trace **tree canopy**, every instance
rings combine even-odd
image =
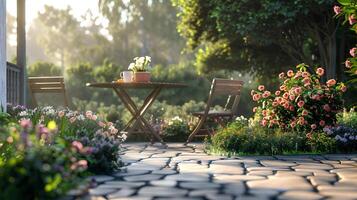
[[[340,66],[338,53],[342,54],[346,52],[337,52],[337,45],[341,43],[339,35],[346,33],[338,29],[338,21],[334,19],[332,8],[334,4],[334,0],[312,0],[308,1],[302,0],[283,1],[275,0],[242,0],[238,1],[232,0],[221,1],[215,0],[173,0],[174,4],[180,9],[178,29],[181,35],[187,39],[186,45],[188,50],[197,50],[196,57],[196,66],[202,71],[208,71],[220,68],[247,71],[252,70],[260,74],[265,74],[277,71],[282,68],[304,62],[310,65],[320,64],[325,66],[329,77],[336,76],[336,71]]]

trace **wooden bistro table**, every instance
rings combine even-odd
[[[112,82],[102,83],[88,83],[85,85],[89,87],[104,88],[109,88],[113,89],[129,112],[132,114],[132,117],[127,124],[123,130],[129,134],[133,132],[137,129],[145,133],[150,135],[150,134],[164,145],[166,145],[160,136],[154,129],[150,124],[144,117],[147,110],[152,104],[161,91],[162,89],[177,88],[186,87],[186,84],[178,83],[154,82],[116,82]],[[145,99],[143,105],[139,108],[135,103],[128,93],[128,89],[147,89],[151,90],[149,94]]]

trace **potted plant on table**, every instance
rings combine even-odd
[[[134,58],[134,62],[130,64],[128,68],[129,70],[133,71],[133,81],[138,82],[149,82],[151,77],[150,71],[149,73],[148,70],[150,66],[151,61],[151,57],[147,56],[142,56],[144,57],[136,57]]]

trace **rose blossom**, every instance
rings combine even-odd
[[[288,70],[287,75],[289,76],[287,77],[291,77],[294,76],[294,72],[292,70]]]
[[[324,72],[324,69],[320,67],[321,68],[317,68],[316,73],[317,75],[322,76],[323,76]]]
[[[317,125],[316,124],[312,124],[311,127],[311,129],[316,129],[317,127]]]
[[[350,69],[352,66],[352,64],[350,60],[346,60],[345,63],[346,68]]]
[[[351,25],[352,25],[357,22],[357,21],[354,14],[353,14],[351,15],[350,15],[348,19],[350,24]]]
[[[323,127],[325,125],[325,121],[323,120],[322,119],[319,123],[319,125]]]
[[[302,113],[303,117],[304,116],[308,115],[308,111],[307,110],[303,110]]]
[[[283,96],[283,98],[288,99],[289,98],[289,94],[288,93],[284,93]]]
[[[346,92],[347,90],[347,88],[344,84],[342,87],[341,85],[341,90],[342,92]]]
[[[74,123],[76,121],[76,117],[72,117],[69,119],[70,123]]]
[[[253,101],[257,101],[261,98],[261,94],[257,94],[253,95]]]
[[[302,72],[300,71],[298,71],[295,76],[295,78],[300,77],[302,74]]]
[[[21,118],[20,125],[23,129],[31,129],[32,125],[32,123],[30,119],[22,119]]]
[[[340,14],[342,10],[341,7],[340,7],[336,5],[333,7],[333,9],[336,15]]]
[[[290,95],[289,98],[292,102],[295,98],[295,95]]]
[[[306,78],[307,77],[310,75],[308,72],[303,72],[302,75],[302,77]]]
[[[279,74],[279,78],[282,79],[286,76],[285,75],[283,71],[282,73]]]
[[[296,87],[298,88],[295,88],[294,92],[298,95],[301,94],[302,90],[301,87]]]
[[[294,111],[294,106],[290,105],[289,108],[290,111]]]
[[[80,151],[81,150],[83,149],[83,144],[81,142],[77,141],[73,141],[72,144],[73,147]]]
[[[263,91],[265,88],[265,86],[263,85],[259,85],[258,88],[259,91]]]
[[[267,120],[263,119],[261,122],[262,127],[263,126],[266,126],[267,124]]]
[[[279,96],[281,92],[280,91],[276,91],[275,94],[277,96]]]
[[[283,86],[279,86],[281,87],[279,88],[281,91],[285,91],[286,90],[286,86],[285,85],[281,85]]]
[[[293,129],[296,125],[296,122],[294,121],[290,123],[290,124]]]
[[[304,106],[304,101],[299,101],[297,105],[299,106],[297,107],[301,107],[300,108]]]
[[[323,108],[326,112],[330,112],[331,110],[330,106],[328,104],[325,104],[324,106],[323,104]]]
[[[357,52],[357,48],[355,47],[351,49],[350,50],[349,52],[352,57],[355,57]]]
[[[326,82],[326,83],[328,87],[334,86],[336,84],[336,80],[332,79],[331,79]]]
[[[275,100],[272,104],[274,108],[275,107],[279,105],[277,101],[276,103]]]
[[[253,110],[254,114],[257,110],[257,107],[254,107]]]
[[[270,96],[272,94],[268,91],[265,91],[262,96],[264,97],[262,98],[266,98]]]

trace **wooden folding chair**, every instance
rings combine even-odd
[[[196,126],[188,138],[185,144],[191,142],[194,137],[204,137],[213,133],[213,131],[206,129],[202,129],[205,122],[208,118],[212,119],[219,123],[222,126],[224,126],[224,120],[222,119],[230,120],[237,115],[237,110],[240,99],[241,89],[243,86],[244,82],[239,80],[218,79],[216,78],[212,80],[211,88],[205,110],[201,112],[192,113],[193,115],[199,118],[199,120]],[[213,99],[218,96],[226,96],[227,94],[228,98],[223,111],[219,111],[211,110]],[[232,102],[232,97],[235,99]]]
[[[35,108],[37,106],[37,102],[35,96],[36,93],[58,93],[63,94],[64,102],[64,106],[68,108],[68,103],[67,98],[64,81],[64,78],[61,76],[55,76],[51,77],[29,77],[28,79],[30,91],[30,94],[32,99],[32,103]]]

